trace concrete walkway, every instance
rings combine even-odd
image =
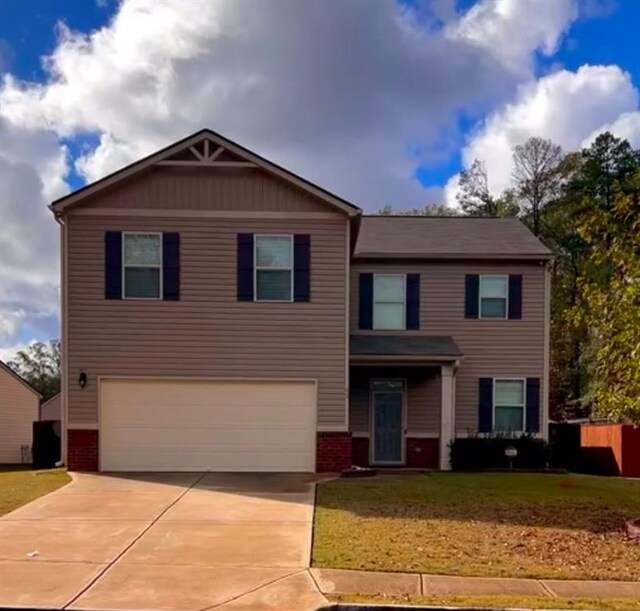
[[[628,598],[640,600],[640,582],[551,580],[465,577],[418,574],[373,572],[329,569],[311,569],[310,571],[321,592],[328,594],[351,594],[374,595],[380,594],[400,596],[436,595],[445,596],[465,595],[470,596],[523,596],[597,598]]]
[[[0,607],[112,610],[155,609],[161,611],[250,610],[285,609],[311,611],[325,602],[308,571],[313,525],[314,485],[313,476],[275,474],[172,474],[75,475],[72,483],[13,512],[0,519]]]

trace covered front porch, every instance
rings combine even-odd
[[[449,445],[455,436],[455,373],[462,354],[451,337],[355,335],[351,337],[349,419],[352,440],[352,461],[355,466],[366,466],[450,469]]]

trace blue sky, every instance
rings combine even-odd
[[[388,204],[397,210],[436,204],[454,205],[458,172],[476,157],[486,162],[491,190],[497,193],[509,186],[512,148],[531,136],[551,138],[568,151],[583,147],[606,128],[640,146],[640,42],[640,0],[351,0],[295,0],[207,2],[191,0],[0,0],[0,226],[0,359],[35,339],[47,339],[59,335],[59,233],[46,207],[52,200],[205,126],[210,127],[373,212]]]

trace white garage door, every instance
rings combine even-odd
[[[315,471],[316,387],[314,382],[278,382],[154,380],[114,380],[101,380],[100,389],[100,466],[103,471],[132,471],[136,470],[175,471]]]

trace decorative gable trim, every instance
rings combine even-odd
[[[208,129],[204,129],[134,163],[108,176],[55,201],[49,206],[56,216],[68,208],[81,204],[84,200],[141,172],[157,165],[188,166],[205,168],[209,170],[220,168],[243,168],[247,169],[258,168],[289,183],[322,200],[332,207],[351,217],[358,217],[362,214],[360,208],[226,138]]]

